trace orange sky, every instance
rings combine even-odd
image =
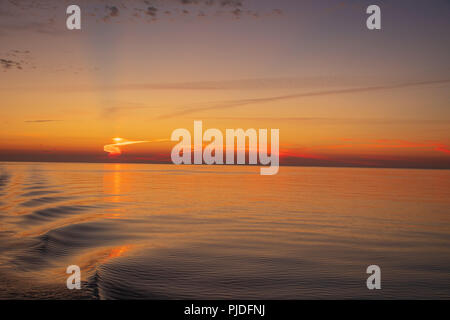
[[[0,161],[111,161],[103,149],[115,136],[138,142],[169,139],[172,131],[178,128],[193,130],[193,120],[202,120],[205,128],[269,128],[280,128],[281,164],[450,168],[450,80],[449,44],[442,41],[442,35],[450,26],[442,10],[443,4],[405,11],[401,4],[388,6],[383,31],[368,31],[361,22],[364,16],[362,2],[348,1],[337,7],[333,1],[314,2],[280,1],[239,1],[243,5],[205,6],[201,2],[185,6],[181,1],[155,2],[156,15],[140,10],[138,0],[124,7],[117,0],[118,15],[113,15],[103,1],[79,1],[83,11],[83,30],[65,31],[64,1],[46,1],[58,7],[25,5],[32,1],[22,1],[22,8],[5,1],[0,4],[0,97]],[[123,146],[121,155],[113,161],[168,162],[173,142],[160,141]],[[425,20],[435,24],[409,25],[421,9]]]

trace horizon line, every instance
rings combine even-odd
[[[0,164],[5,163],[67,163],[90,164],[130,164],[153,165],[162,165],[185,166],[215,166],[231,166],[248,167],[246,166],[255,167],[269,167],[268,165],[254,164],[193,164],[183,164],[177,165],[170,162],[139,162],[135,161],[123,162],[111,162],[99,160],[100,161],[79,161],[75,160],[71,161],[61,161],[57,160],[53,161],[44,161],[22,160],[0,160]],[[405,166],[397,166],[399,167],[391,166],[370,166],[346,164],[338,165],[316,165],[294,164],[281,164],[280,162],[279,167],[303,167],[326,168],[349,168],[372,169],[392,169],[415,170],[450,170],[450,166],[448,167],[425,167],[413,166],[409,167]]]

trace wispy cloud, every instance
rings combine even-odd
[[[63,120],[46,119],[38,119],[36,120],[26,120],[23,122],[30,123],[41,123],[58,122]]]
[[[441,80],[436,80],[412,82],[395,84],[365,87],[331,90],[314,91],[295,94],[258,98],[244,99],[219,102],[214,104],[190,108],[160,116],[161,119],[165,119],[205,111],[220,109],[227,109],[256,104],[282,101],[286,100],[303,98],[308,97],[318,97],[332,95],[337,95],[367,92],[393,89],[397,89],[418,86],[433,85],[446,84],[450,83],[450,79],[443,79]]]
[[[101,117],[104,118],[113,118],[126,115],[133,111],[140,110],[148,108],[144,106],[126,106],[122,107],[107,107],[101,110]]]
[[[158,108],[155,106],[150,106],[137,102],[115,101],[109,101],[105,103],[109,106],[100,109],[100,118],[112,119],[118,117],[125,118],[133,112],[137,111]]]
[[[318,76],[316,77],[284,77],[239,79],[181,82],[127,83],[112,85],[98,85],[94,86],[90,85],[74,85],[69,88],[56,86],[52,88],[53,90],[90,91],[104,91],[149,90],[185,90],[189,91],[202,90],[265,90],[282,89],[295,90],[313,88],[330,88],[351,86],[357,83],[364,83],[368,86],[375,81],[362,77],[328,77]],[[34,90],[43,88],[38,86],[30,87],[22,87],[19,89]],[[7,88],[12,90],[16,88]]]
[[[277,89],[294,89],[318,86],[343,86],[351,84],[358,80],[355,77],[346,79],[342,77],[306,77],[302,78],[296,77],[275,77],[273,78],[257,78],[241,79],[221,80],[199,81],[185,82],[163,83],[126,84],[108,88],[103,88],[101,89],[128,90],[254,90]]]
[[[443,142],[435,141],[418,141],[420,142],[413,141],[394,139],[380,139],[376,140],[363,142],[348,141],[347,143],[335,145],[330,145],[323,148],[330,149],[348,149],[352,148],[361,149],[370,149],[374,150],[381,149],[422,149],[430,151],[435,151],[450,155],[450,147]]]
[[[306,124],[310,123],[316,125],[325,124],[323,125],[332,124],[349,124],[372,125],[446,125],[450,125],[450,119],[409,119],[387,118],[338,118],[316,117],[298,117],[292,116],[294,117],[202,117],[202,119],[226,120],[241,121],[256,121],[261,122],[265,121],[276,122],[302,122]]]

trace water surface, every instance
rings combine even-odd
[[[141,299],[205,299],[226,298],[241,299],[432,298],[450,298],[450,170],[424,170],[282,167],[277,176],[260,176],[258,167],[230,166],[195,166],[107,164],[19,163],[0,163],[0,298],[59,299]],[[380,265],[382,272],[382,290],[370,291],[366,288],[366,267],[373,264]],[[82,290],[67,290],[65,269],[72,264],[81,266],[83,282]]]

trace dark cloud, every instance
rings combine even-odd
[[[208,17],[229,16],[235,18],[259,18],[283,14],[279,9],[250,10],[246,0],[123,0],[119,1],[101,0],[91,0],[88,6],[83,6],[83,15],[94,18],[98,22],[109,22],[116,18],[118,22],[128,21],[131,17],[135,20],[141,19],[146,22],[152,22],[159,19],[160,13],[164,13],[162,17],[171,15],[171,19],[188,15],[199,18]],[[50,34],[59,34],[64,33],[63,24],[55,24],[55,20],[63,9],[72,2],[68,0],[55,1],[49,0],[1,0],[0,5],[0,35],[11,32],[24,30]],[[29,13],[28,19],[22,19],[24,11]],[[79,5],[83,5],[82,0]]]
[[[234,9],[231,13],[236,17],[240,17],[242,13],[242,10],[238,8]]]
[[[118,17],[119,15],[119,11],[118,7],[114,6],[106,6],[106,14],[103,19],[104,21],[108,21],[111,18]]]
[[[0,66],[5,70],[13,69],[17,69],[22,70],[23,68],[21,63],[20,62],[8,59],[4,59],[0,58]]]
[[[199,4],[212,6],[215,5],[219,5],[223,7],[229,6],[232,7],[236,7],[243,6],[243,4],[244,0],[181,0],[177,1],[184,5],[190,5],[194,4],[195,5],[199,5]]]
[[[15,69],[21,70],[26,67],[31,68],[35,68],[31,61],[32,61],[30,53],[32,53],[28,50],[21,50],[15,49],[3,53],[4,58],[0,58],[0,65],[4,71]]]
[[[146,14],[151,16],[154,17],[158,14],[157,13],[158,9],[152,6],[153,7],[148,7],[146,13]]]
[[[120,2],[113,6],[106,5],[106,16],[101,20],[107,21],[112,17],[118,17],[124,11],[131,9],[131,16],[138,18],[144,18],[148,16],[152,17],[151,21],[156,20],[159,12],[163,12],[166,15],[171,15],[174,13],[180,15],[188,15],[193,14],[199,17],[204,17],[209,15],[213,16],[215,12],[206,12],[215,8],[236,8],[228,12],[230,15],[235,16],[244,12],[240,9],[244,4],[244,0],[169,0],[165,1],[135,0],[131,0],[128,2]],[[198,10],[194,11],[196,7]],[[126,12],[122,15],[125,16]]]
[[[110,15],[111,17],[115,17],[119,16],[119,9],[117,7],[113,6],[109,7],[108,8],[109,12],[110,10]]]

